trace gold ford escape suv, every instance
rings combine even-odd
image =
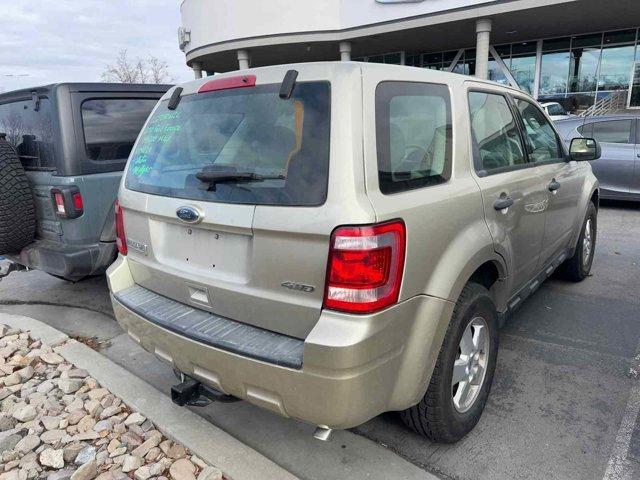
[[[406,67],[345,62],[329,62],[267,67],[209,77],[172,88],[158,104],[138,138],[121,184],[116,219],[120,256],[107,273],[117,320],[133,339],[171,365],[185,380],[175,394],[179,403],[196,390],[243,399],[284,416],[304,420],[325,430],[351,428],[385,411],[399,411],[408,426],[434,440],[453,443],[469,432],[479,420],[491,387],[498,352],[498,328],[507,313],[516,307],[559,267],[576,282],[588,276],[594,256],[599,187],[587,161],[599,156],[599,146],[593,139],[577,138],[567,153],[551,122],[532,98],[521,91],[460,75]]]

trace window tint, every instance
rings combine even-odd
[[[384,82],[379,85],[376,92],[376,119],[378,170],[381,193],[388,194],[445,182],[450,178],[451,164],[451,138],[452,134],[450,101],[448,89],[443,85],[401,82]]]
[[[127,158],[143,125],[157,101],[156,99],[92,99],[83,102],[81,107],[87,156],[92,160],[100,161],[113,160],[121,160]]]
[[[53,137],[53,127],[51,119],[51,104],[49,98],[40,98],[38,110],[35,109],[35,104],[32,99],[8,103],[0,104],[0,132],[5,133],[7,141],[15,148],[22,162],[25,167],[55,167]]]
[[[506,99],[502,95],[477,92],[469,92],[469,98],[472,134],[476,169],[479,173],[488,172],[524,164],[525,158],[519,131]]]
[[[563,158],[561,148],[556,133],[551,125],[540,109],[530,102],[520,99],[516,99],[516,103],[525,127],[525,134],[529,152],[529,160],[538,163],[542,162],[555,161]]]
[[[592,134],[595,139],[603,143],[630,143],[632,125],[633,123],[632,119],[621,120],[598,122],[594,122]]]
[[[126,185],[129,189],[158,195],[215,202],[267,205],[320,205],[326,200],[328,178],[330,137],[330,84],[325,82],[298,82],[290,99],[279,98],[280,84],[225,90],[184,96],[175,110],[168,110],[164,101],[154,113],[140,137],[127,169]],[[221,175],[235,175],[245,176],[245,180],[229,178],[225,182],[206,181]],[[246,176],[252,174],[257,178],[247,180]]]

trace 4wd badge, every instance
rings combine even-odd
[[[284,282],[280,285],[282,286],[289,289],[299,291],[306,293],[311,293],[315,291],[315,287],[308,285],[300,284],[292,282]]]

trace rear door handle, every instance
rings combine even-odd
[[[514,204],[514,200],[510,197],[501,197],[495,201],[493,205],[495,210],[501,211],[509,208],[510,207]]]
[[[554,179],[549,183],[548,188],[548,190],[551,192],[556,192],[561,186],[561,184]]]

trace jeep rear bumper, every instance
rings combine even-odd
[[[147,290],[143,292],[133,283],[126,258],[120,257],[107,272],[116,319],[136,342],[178,370],[226,394],[240,398],[284,416],[332,428],[349,428],[360,424],[385,411],[405,409],[419,401],[425,393],[453,307],[451,302],[427,296],[417,296],[374,315],[357,316],[322,310],[318,323],[305,340],[294,339],[226,319],[231,324],[199,330],[210,332],[237,330],[254,336],[245,343],[238,336],[232,341],[220,343],[220,338],[204,338],[192,329],[194,323],[187,321],[181,324],[191,326],[183,331],[165,315],[160,321],[151,312],[175,308],[176,323],[190,311],[206,320],[211,314],[167,299]],[[123,297],[123,293],[132,288],[144,295],[148,292],[147,301],[159,301],[156,309],[142,310]],[[262,334],[271,337],[271,344],[261,343]],[[282,353],[289,361],[282,362],[272,356]],[[290,349],[278,350],[278,341],[286,343]],[[299,352],[301,356],[299,366],[295,358]],[[256,355],[256,345],[264,350]]]
[[[100,242],[96,244],[80,246],[70,246],[44,240],[37,240],[21,250],[19,256],[7,257],[14,261],[29,268],[39,270],[72,281],[77,281],[84,277],[103,273],[116,257],[116,247],[115,242]]]

